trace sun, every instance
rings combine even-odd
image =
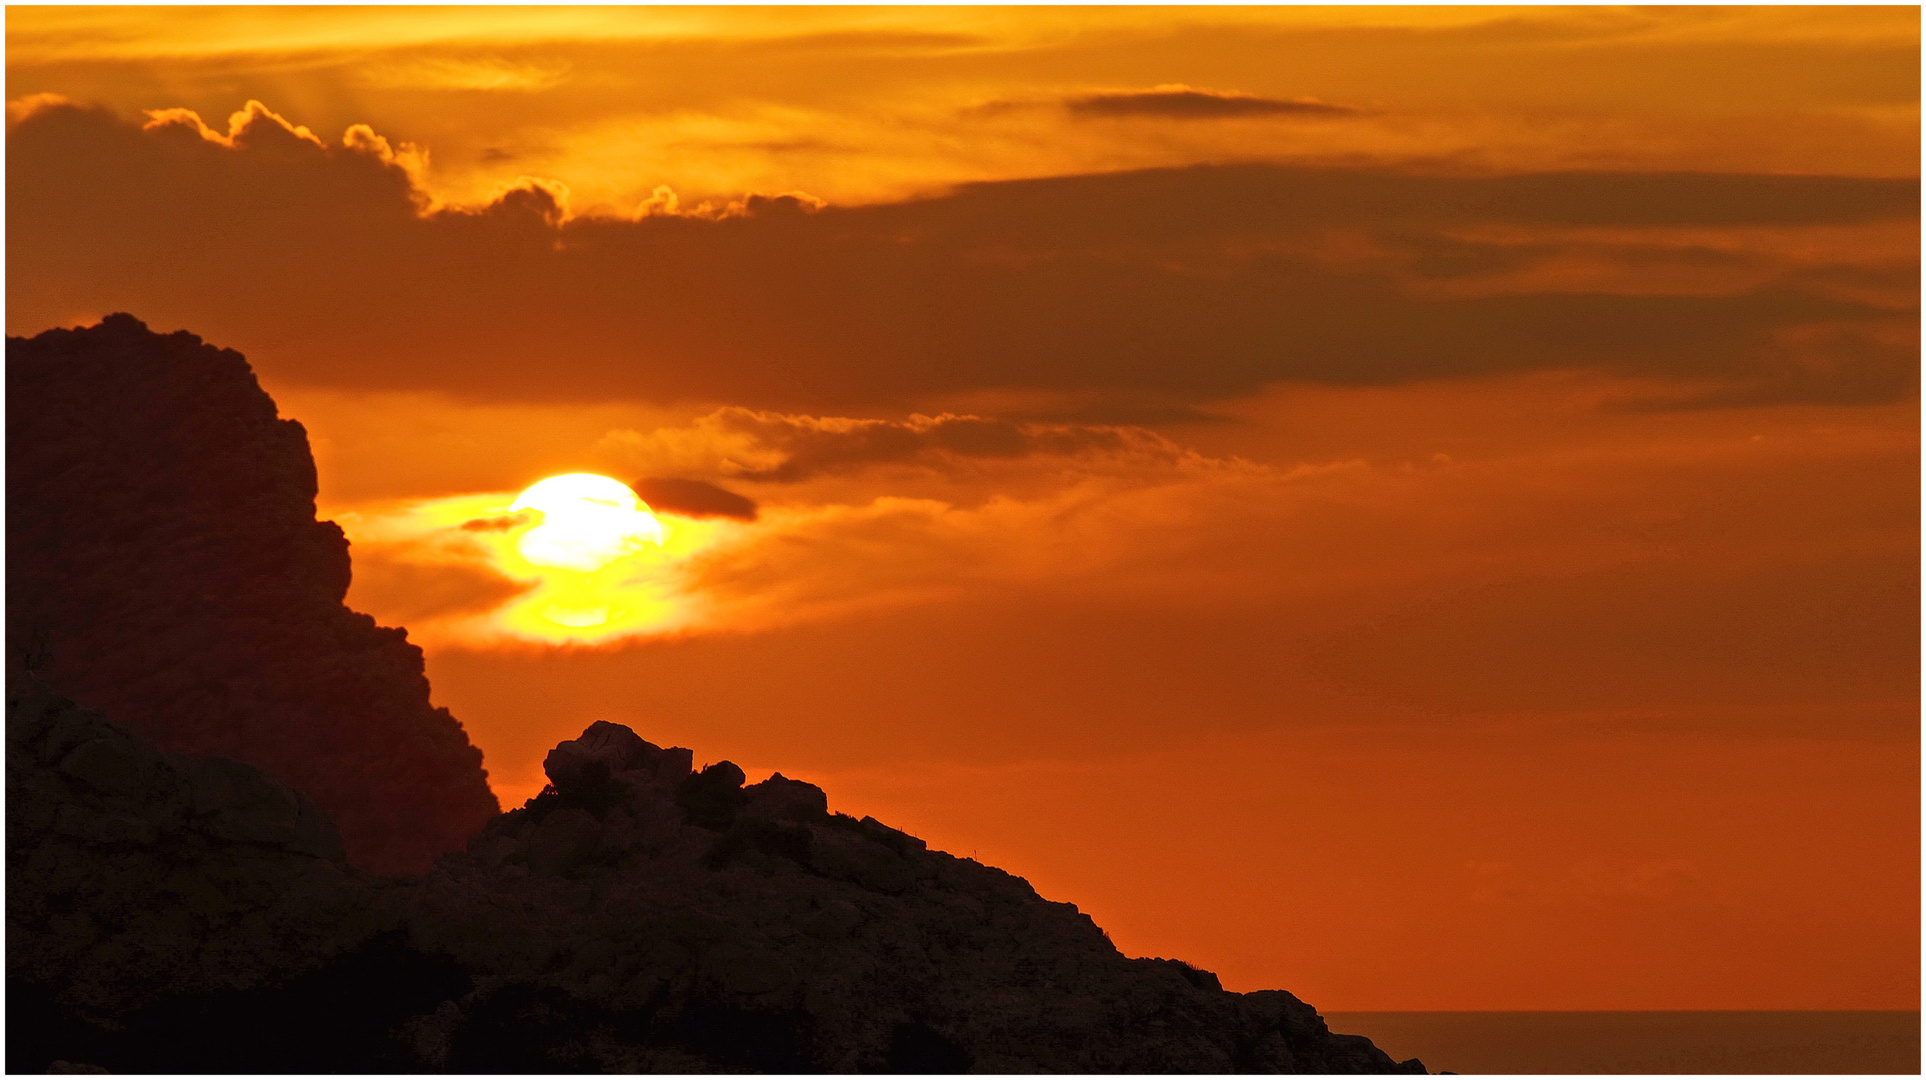
[[[705,617],[708,602],[698,584],[708,553],[742,541],[746,523],[729,520],[696,520],[668,509],[660,516],[629,487],[604,475],[575,473],[546,478],[521,492],[496,491],[426,500],[377,519],[350,515],[355,543],[384,543],[420,565],[468,567],[508,590],[492,607],[473,606],[448,616],[437,631],[465,644],[506,639],[571,646],[589,645],[678,631]]]
[[[652,545],[659,547],[664,543],[664,528],[642,500],[629,487],[613,479],[589,473],[572,473],[545,479],[526,489],[509,508],[511,513],[534,511],[540,519],[517,540],[516,550],[532,566],[591,573]]]

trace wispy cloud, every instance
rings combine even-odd
[[[1355,115],[1359,110],[1310,98],[1289,99],[1269,98],[1245,93],[1199,89],[1179,84],[1169,84],[1145,90],[1105,92],[1067,98],[1064,105],[1075,116],[1100,118],[1123,117],[1151,117],[1178,120],[1200,120],[1261,117],[1333,117]]]
[[[604,438],[604,446],[636,455],[637,462],[652,462],[748,481],[791,483],[818,476],[886,465],[939,467],[970,459],[1071,458],[1126,457],[1138,463],[1173,463],[1184,459],[1188,452],[1162,436],[1140,427],[1033,423],[970,415],[915,415],[899,420],[807,416],[728,407],[699,418],[689,427],[651,432],[617,431]]]

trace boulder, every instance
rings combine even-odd
[[[766,781],[746,787],[740,813],[744,816],[764,819],[805,822],[822,820],[828,817],[827,796],[820,787],[804,782],[790,779],[777,772]]]

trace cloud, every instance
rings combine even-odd
[[[994,391],[1176,411],[1286,383],[1364,386],[1542,370],[1590,370],[1800,400],[1891,399],[1917,385],[1916,314],[1782,272],[1669,290],[1631,272],[1622,284],[1561,281],[1556,268],[1572,229],[1727,231],[1917,228],[1918,181],[1816,176],[1588,173],[1464,176],[1369,168],[1216,166],[967,185],[948,195],[874,206],[820,206],[800,196],[754,201],[712,219],[665,211],[634,220],[569,216],[562,185],[529,177],[481,210],[423,210],[407,164],[367,132],[326,147],[264,108],[244,109],[217,140],[181,115],[146,131],[97,111],[51,105],[16,123],[9,137],[8,316],[14,332],[119,309],[235,344],[281,382],[372,390],[440,390],[478,399],[730,403],[819,415],[930,411],[930,403]],[[1445,295],[1432,288],[1425,265],[1354,258],[1380,232],[1441,235],[1476,226],[1523,233],[1532,243],[1511,254],[1552,269]],[[919,439],[1011,437],[958,422]],[[1864,347],[1806,355],[1828,333],[1849,334]],[[878,428],[871,441],[908,437]]]
[[[1065,106],[1074,116],[1102,118],[1123,117],[1156,117],[1181,120],[1288,116],[1293,117],[1328,117],[1356,115],[1357,109],[1310,99],[1275,99],[1240,93],[1203,90],[1172,83],[1147,90],[1098,93],[1066,99]]]
[[[146,110],[149,121],[142,128],[149,131],[178,124],[196,131],[205,141],[230,149],[240,148],[248,135],[272,135],[277,132],[310,143],[325,150],[327,145],[305,126],[296,125],[270,110],[261,101],[249,99],[242,109],[230,115],[227,131],[223,133],[209,127],[194,110],[182,108]],[[345,141],[351,147],[354,143],[358,131],[373,135],[365,126],[350,129]],[[385,150],[387,145],[384,139],[378,145]]]
[[[907,481],[928,490],[966,488],[993,473],[1007,483],[1023,483],[1029,473],[1069,471],[1077,475],[1118,477],[1239,465],[1237,459],[1211,459],[1143,427],[1054,423],[952,414],[910,416],[895,420],[788,414],[726,406],[680,425],[608,431],[594,446],[595,461],[621,462],[625,471],[685,474],[746,483],[793,485],[822,478],[867,477],[886,471],[899,488]],[[686,480],[638,480],[635,490],[653,506],[670,511],[755,520],[756,503],[706,482]],[[799,496],[788,492],[781,497],[792,502]]]
[[[924,463],[945,459],[974,458],[1009,459],[1046,455],[1128,454],[1174,460],[1184,455],[1180,447],[1146,429],[1027,423],[965,415],[914,416],[900,421],[781,415],[734,408],[722,410],[708,418],[721,428],[750,436],[778,461],[761,467],[740,467],[736,475],[745,480],[793,482],[824,473],[844,472],[874,465]]]
[[[758,517],[758,506],[754,500],[704,481],[676,478],[653,477],[633,481],[630,486],[652,510],[692,517],[721,517],[753,522]]]
[[[505,532],[529,523],[533,517],[526,511],[516,513],[491,516],[471,519],[462,523],[459,528],[465,531],[476,532]]]
[[[1623,401],[1618,407],[1634,411],[1692,409],[1798,403],[1860,405],[1897,401],[1917,392],[1919,373],[1881,361],[1894,350],[1917,347],[1902,336],[1886,335],[1852,326],[1821,326],[1784,333],[1753,374],[1708,386],[1640,396]]]
[[[74,103],[64,95],[48,92],[42,92],[25,95],[8,101],[6,109],[8,127],[23,121],[42,111],[62,107],[74,107]]]

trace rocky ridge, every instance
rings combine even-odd
[[[1174,960],[1126,959],[1074,905],[1044,901],[1019,877],[939,852],[879,822],[830,813],[822,790],[778,775],[753,786],[727,761],[694,771],[690,750],[658,748],[621,726],[600,723],[548,755],[549,788],[419,878],[376,876],[347,864],[330,821],[300,794],[238,761],[163,753],[22,674],[9,681],[7,759],[9,1072],[79,1061],[121,1072],[1423,1072],[1420,1062],[1395,1063],[1364,1038],[1330,1033],[1314,1009],[1285,992],[1227,993],[1212,975]]]

